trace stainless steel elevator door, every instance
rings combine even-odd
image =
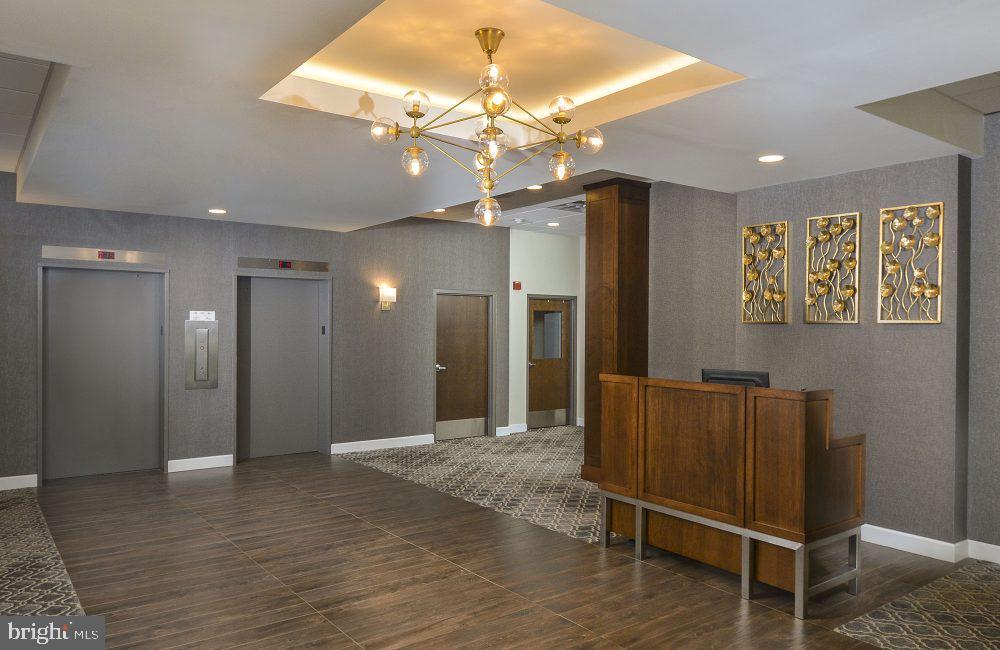
[[[46,479],[161,468],[163,278],[162,274],[96,270],[48,268],[43,271],[43,475]]]
[[[325,283],[311,280],[253,277],[240,279],[245,290],[238,289],[238,336],[242,339],[238,345],[238,410],[244,417],[238,417],[238,450],[241,457],[246,458],[317,451],[321,437],[320,400],[320,292],[326,287]]]

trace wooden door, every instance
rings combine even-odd
[[[489,300],[488,296],[438,294],[437,299],[436,416],[435,437],[439,440],[486,435],[487,430],[489,403],[489,349],[490,335]]]
[[[545,299],[531,298],[528,305],[528,398],[527,423],[529,428],[566,425],[570,423],[572,379],[572,318],[571,301],[563,299]]]

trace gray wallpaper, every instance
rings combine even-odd
[[[997,279],[1000,275],[1000,154],[1000,114],[994,114],[986,118],[986,151],[983,158],[972,161],[972,220],[971,255],[973,269],[971,287],[970,394],[969,480],[969,539],[1000,545],[1000,394],[1000,303],[997,296]]]
[[[347,344],[336,353],[333,373],[343,379],[335,388],[335,401],[339,399],[342,418],[335,420],[335,440],[349,441],[434,433],[435,376],[434,371],[435,289],[494,292],[496,332],[494,358],[496,366],[494,401],[497,426],[506,426],[508,413],[508,313],[509,231],[505,228],[485,229],[476,224],[417,219],[408,219],[344,234],[334,264],[345,280],[338,285],[333,304],[343,306],[333,314],[333,332]],[[389,312],[379,311],[376,288],[381,282],[397,288],[397,302]],[[349,374],[335,372],[338,367],[353,369]]]
[[[497,292],[497,323],[507,323],[508,231],[448,222],[409,223],[386,230],[367,230],[349,235],[320,231],[18,203],[14,201],[14,175],[0,173],[0,343],[0,477],[36,473],[36,367],[37,271],[42,244],[126,249],[166,253],[169,272],[169,299],[167,322],[170,349],[168,391],[168,459],[233,454],[233,364],[235,269],[238,256],[275,257],[330,261],[335,299],[332,307],[334,442],[432,432],[425,425],[433,399],[433,376],[417,373],[417,368],[432,367],[434,322],[429,320],[430,288],[487,289]],[[191,309],[214,309],[220,321],[220,380],[218,390],[184,390],[183,322]],[[507,344],[505,329],[497,338],[497,424],[506,424]],[[391,313],[377,312],[374,277],[390,278],[400,289],[400,302]]]
[[[654,186],[651,222],[651,264],[650,373],[695,380],[700,368],[714,365],[770,372],[772,386],[784,388],[834,388],[838,399],[834,426],[839,434],[868,433],[868,523],[953,542],[965,537],[964,451],[967,434],[961,422],[965,370],[958,351],[966,341],[967,322],[961,320],[957,293],[963,289],[957,272],[958,244],[960,159],[949,157],[748,191],[733,197],[661,183]],[[933,200],[944,200],[946,208],[944,287],[945,315],[941,325],[876,325],[875,300],[879,208]],[[808,216],[862,211],[862,288],[859,325],[805,325],[803,321],[805,223]],[[787,325],[740,325],[738,235],[740,226],[787,219],[791,229],[791,323]]]

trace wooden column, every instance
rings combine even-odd
[[[586,186],[586,212],[585,399],[584,408],[585,430],[584,463],[581,469],[581,478],[597,482],[600,478],[601,454],[601,395],[600,372],[645,377],[648,373],[648,281],[649,183],[617,178]]]

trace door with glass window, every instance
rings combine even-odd
[[[572,399],[572,301],[564,299],[530,298],[528,302],[528,398],[527,423],[529,428],[570,425]]]

